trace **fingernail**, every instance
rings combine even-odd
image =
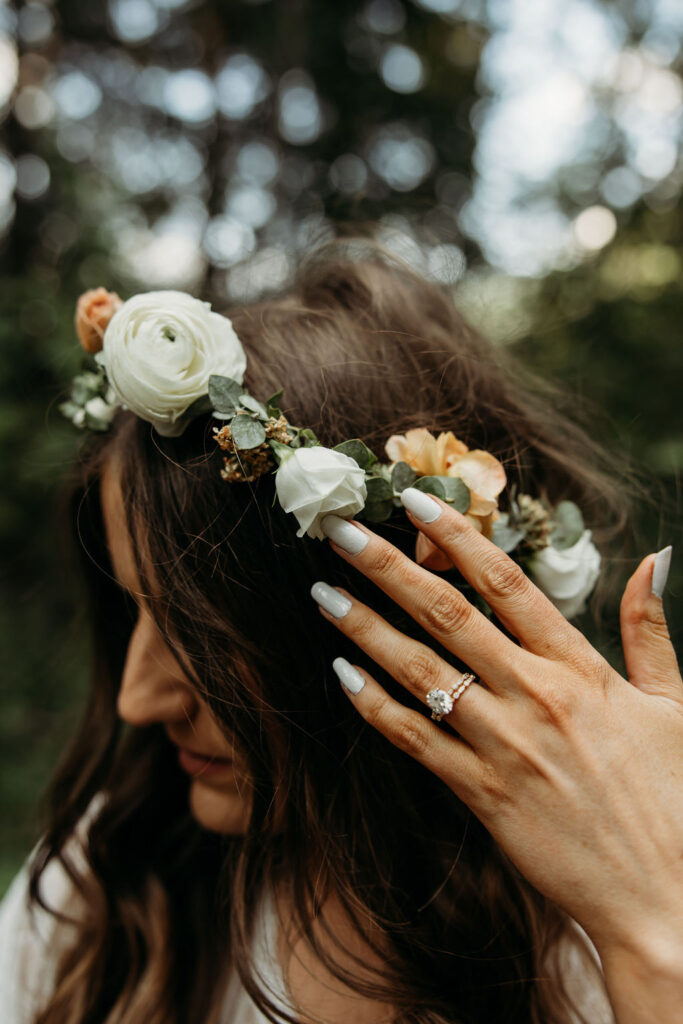
[[[413,487],[409,487],[400,492],[400,499],[404,506],[417,518],[421,521],[426,523],[430,523],[436,520],[442,514],[442,507],[427,494]]]
[[[669,573],[672,553],[672,546],[670,545],[657,553],[654,564],[652,576],[651,591],[653,595],[661,599],[663,595]]]
[[[321,526],[323,533],[351,555],[358,555],[364,548],[368,541],[368,536],[347,520],[335,515],[331,514],[322,519]]]
[[[326,583],[322,581],[317,581],[311,588],[310,592],[313,599],[327,611],[336,618],[341,618],[347,614],[353,604],[348,598]]]
[[[365,679],[347,660],[341,657],[337,657],[333,662],[333,668],[345,689],[353,695],[358,694],[365,684]]]

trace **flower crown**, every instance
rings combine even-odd
[[[384,447],[389,462],[380,461],[359,437],[328,448],[321,445],[311,428],[292,426],[279,409],[282,389],[263,402],[250,395],[242,384],[247,364],[246,353],[229,319],[212,311],[209,303],[182,292],[170,290],[140,293],[125,301],[102,287],[83,292],[76,305],[75,330],[87,355],[83,369],[73,380],[70,397],[58,407],[77,427],[106,432],[118,407],[128,409],[154,426],[160,436],[179,436],[194,417],[208,413],[223,424],[213,428],[214,437],[224,454],[221,475],[228,482],[250,480],[274,470],[276,496],[285,511],[293,513],[299,522],[298,537],[325,538],[320,523],[327,514],[381,523],[402,505],[399,495],[408,485],[439,497],[468,517],[475,527],[515,559],[568,618],[582,611],[599,575],[601,559],[577,505],[566,500],[551,509],[546,502],[511,488],[508,512],[498,510],[498,497],[508,483],[500,460],[484,450],[471,450],[450,431],[434,436],[423,426],[389,438]],[[437,571],[453,567],[451,561],[423,533],[417,532],[415,560]]]

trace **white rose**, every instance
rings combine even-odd
[[[591,539],[591,530],[585,530],[579,540],[572,546],[563,550],[549,546],[538,551],[530,560],[529,565],[530,573],[539,587],[567,618],[571,618],[584,610],[586,599],[592,591],[599,575],[601,556]]]
[[[105,331],[101,359],[118,402],[152,424],[161,436],[179,436],[186,424],[178,419],[195,400],[208,392],[208,381],[211,374],[226,376],[242,382],[246,366],[246,355],[229,319],[212,311],[210,304],[180,291],[166,290],[138,294],[126,301],[114,314]]]
[[[275,480],[278,499],[285,511],[294,513],[300,525],[297,536],[302,537],[305,533],[314,538],[323,540],[325,536],[320,527],[321,519],[330,512],[345,518],[351,518],[364,507],[367,495],[364,470],[348,455],[320,446],[313,447],[294,449],[277,468]]]

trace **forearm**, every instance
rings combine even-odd
[[[644,951],[636,948],[613,950],[601,956],[609,996],[614,1012],[617,1024],[652,1024],[656,1021],[662,1024],[678,1024],[683,1021],[683,934],[679,942],[663,945],[657,950]]]

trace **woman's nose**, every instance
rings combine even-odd
[[[197,710],[195,691],[190,681],[182,671],[149,612],[142,608],[129,643],[117,704],[118,713],[123,720],[133,725],[142,726],[160,722],[172,722],[191,719]]]

